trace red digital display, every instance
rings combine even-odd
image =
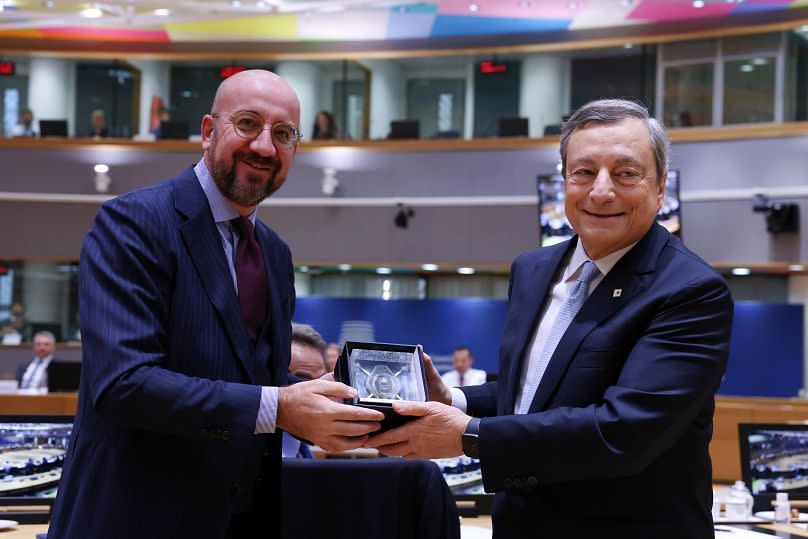
[[[8,273],[8,267],[3,265],[0,265],[0,275],[7,275]]]
[[[482,74],[501,73],[506,72],[507,68],[505,64],[496,63],[491,61],[484,61],[480,63],[480,70]]]
[[[247,68],[243,66],[225,66],[220,70],[220,74],[222,78],[227,78],[234,75],[238,73],[246,70]]]
[[[2,61],[0,64],[0,75],[15,75],[15,63],[8,61]]]

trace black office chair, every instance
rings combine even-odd
[[[410,461],[383,458],[379,459],[331,460],[284,459],[282,470],[282,539],[380,539],[460,539],[458,510],[455,501],[437,465],[430,461]]]

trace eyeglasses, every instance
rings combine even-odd
[[[291,148],[296,146],[301,136],[298,130],[294,125],[284,122],[280,122],[273,124],[267,124],[260,114],[248,111],[238,111],[229,116],[218,114],[210,114],[215,118],[224,118],[232,124],[237,135],[242,138],[248,141],[252,141],[262,133],[264,129],[269,129],[272,141],[278,148]]]

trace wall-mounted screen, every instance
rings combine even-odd
[[[549,246],[569,239],[573,236],[574,232],[565,214],[564,199],[564,178],[559,173],[550,175],[538,175],[537,184],[539,206],[540,246]],[[681,213],[679,193],[679,170],[670,170],[668,175],[665,199],[657,217],[657,221],[671,232],[681,238]]]

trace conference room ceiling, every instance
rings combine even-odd
[[[808,7],[808,0],[448,0],[439,1],[375,0],[334,1],[300,0],[107,0],[93,4],[59,0],[0,0],[0,38],[181,42],[204,41],[276,41],[281,42],[422,40],[435,38],[547,33],[660,24],[684,23],[698,19],[772,14]]]

